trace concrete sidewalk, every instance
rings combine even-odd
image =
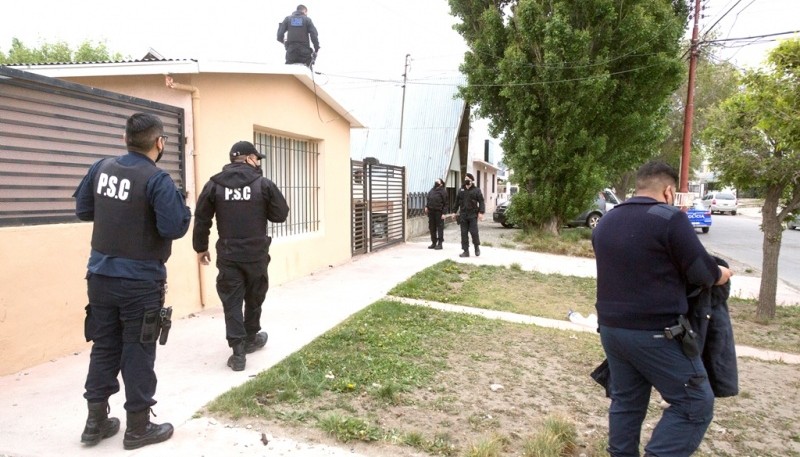
[[[444,259],[480,264],[503,265],[519,264],[522,269],[579,276],[595,276],[594,260],[490,247],[483,248],[481,257],[457,258],[461,248],[455,243],[445,243],[443,251],[427,250],[427,242],[411,242],[355,258],[346,263],[273,288],[268,292],[261,323],[271,337],[265,349],[249,355],[245,372],[232,372],[226,365],[229,350],[224,339],[224,318],[220,307],[174,321],[169,343],[159,348],[156,370],[159,380],[155,422],[170,422],[176,427],[174,437],[166,442],[132,451],[122,450],[122,432],[93,447],[81,446],[80,437],[86,415],[86,406],[82,396],[89,354],[88,350],[0,378],[0,456],[161,456],[165,454],[202,456],[359,456],[351,450],[271,436],[269,430],[228,425],[209,417],[193,417],[197,411],[214,398],[274,365],[358,311],[386,295],[391,288],[419,271]],[[124,429],[124,393],[119,393],[110,399],[112,415],[120,418]],[[753,293],[752,284],[734,276],[733,289],[739,293]],[[800,302],[800,291],[782,287],[778,294],[795,303]],[[270,444],[261,443],[262,432],[267,435]]]

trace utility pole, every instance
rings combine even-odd
[[[692,34],[690,53],[688,85],[685,113],[683,137],[683,145],[681,158],[680,183],[680,192],[684,193],[688,193],[688,179],[690,160],[693,122],[694,100],[695,78],[697,61],[699,50],[698,42],[699,28],[699,21],[701,10],[701,0],[695,0],[694,24]]]
[[[402,94],[401,113],[400,126],[399,145],[399,149],[402,149],[403,124],[404,112],[404,103],[405,99],[406,85],[408,69],[410,54],[406,54],[405,59],[405,64],[403,76]]]

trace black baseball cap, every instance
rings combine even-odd
[[[265,155],[259,152],[253,144],[247,141],[239,141],[233,145],[230,151],[230,158],[233,159],[240,156],[255,155],[264,160]]]

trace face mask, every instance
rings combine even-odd
[[[155,160],[156,163],[160,161],[164,153],[164,148],[162,148],[159,152]]]
[[[465,180],[464,181],[464,185],[468,187],[471,185],[472,181],[468,179],[467,179]]]
[[[255,168],[258,169],[261,167],[260,160],[261,159],[252,159],[252,160],[248,157],[246,160],[247,164],[248,163]]]

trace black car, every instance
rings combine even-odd
[[[514,226],[513,224],[508,222],[505,214],[508,208],[511,201],[511,197],[509,199],[497,206],[493,214],[493,222],[499,222],[504,228],[510,228]]]

